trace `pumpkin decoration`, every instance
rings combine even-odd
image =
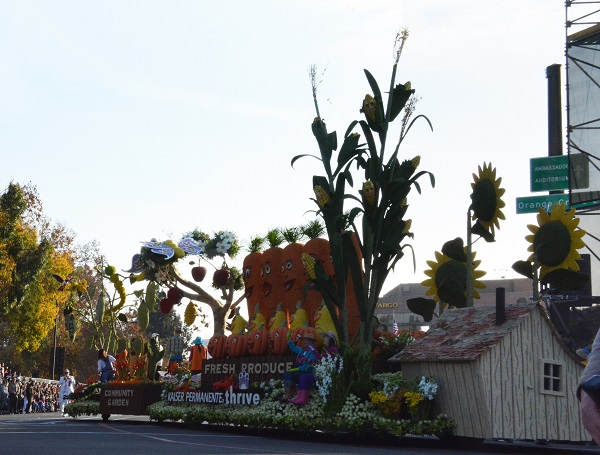
[[[262,252],[252,252],[245,257],[243,261],[243,277],[245,289],[245,296],[247,303],[248,315],[254,315],[256,305],[261,301],[261,293],[259,287],[262,283],[261,270]]]
[[[235,333],[227,337],[226,347],[227,353],[232,357],[239,357],[247,355],[248,351],[247,346],[247,341],[248,339],[246,335],[238,333]]]
[[[268,325],[268,330],[282,326],[282,325],[287,326],[287,316],[286,312],[284,312],[282,303],[279,303],[276,311],[274,315],[270,319]]]
[[[270,317],[276,310],[279,303],[283,301],[283,285],[282,260],[282,255],[283,249],[278,247],[273,247],[266,250],[262,253],[262,261],[261,265],[262,281],[261,311],[265,317]]]
[[[302,308],[303,304],[300,299],[296,304],[296,309],[294,313],[290,317],[290,330],[295,330],[296,328],[303,327],[308,320],[308,316],[307,312]]]
[[[274,328],[269,331],[269,352],[278,355],[282,355],[288,352],[289,348],[287,343],[289,330],[286,325],[282,325]]]
[[[301,340],[304,335],[309,334],[313,335],[315,339],[319,340],[318,332],[314,328],[309,326],[307,320],[305,325],[294,330],[291,334],[291,338],[297,346],[301,347]]]
[[[223,335],[213,335],[210,339],[208,343],[207,348],[210,354],[214,358],[223,358],[227,355],[226,349],[227,337]]]
[[[249,324],[249,330],[252,331],[257,329],[262,325],[264,326],[266,323],[265,317],[263,315],[260,311],[260,304],[255,305],[255,311]]]
[[[248,352],[252,355],[262,355],[266,353],[268,349],[269,335],[268,331],[264,327],[264,323],[259,328],[252,331],[248,337],[247,345],[248,347]]]

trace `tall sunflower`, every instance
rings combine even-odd
[[[553,204],[550,214],[540,207],[538,211],[537,220],[538,225],[528,225],[528,229],[533,233],[524,237],[532,244],[527,248],[531,253],[528,260],[533,262],[537,259],[537,264],[540,268],[540,279],[550,272],[559,269],[566,269],[579,271],[579,266],[576,261],[582,257],[577,250],[583,248],[585,244],[582,238],[587,232],[577,227],[580,220],[575,217],[575,209],[571,209],[567,213],[565,204]]]
[[[472,219],[477,221],[494,235],[494,228],[499,228],[499,220],[504,220],[505,216],[501,209],[506,206],[502,199],[506,189],[499,187],[503,178],[496,178],[496,168],[493,168],[491,163],[487,164],[484,161],[483,168],[478,165],[478,174],[473,174],[474,181],[471,185],[473,190],[471,195],[473,212]]]
[[[445,254],[435,251],[435,261],[426,261],[430,268],[424,272],[429,278],[423,281],[422,285],[429,288],[424,295],[433,296],[434,301],[443,303],[443,307],[447,306],[454,307],[464,307],[466,304],[466,283],[467,267],[465,262],[454,259]],[[476,270],[481,261],[479,260],[473,260],[473,272],[474,282],[473,297],[478,299],[481,297],[476,289],[484,289],[486,285],[476,280],[486,274],[486,271]]]

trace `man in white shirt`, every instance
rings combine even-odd
[[[74,377],[70,375],[69,369],[65,369],[63,376],[59,380],[59,406],[61,415],[65,417],[64,409],[65,405],[71,401],[66,397],[74,392],[76,382]]]

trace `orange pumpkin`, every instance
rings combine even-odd
[[[271,330],[269,333],[269,351],[274,354],[281,355],[287,353],[289,349],[287,342],[287,338],[289,330],[286,326],[281,326]]]
[[[268,349],[269,335],[268,331],[264,329],[264,325],[260,328],[252,331],[248,337],[247,345],[249,354],[254,355],[261,355],[266,354]]]
[[[207,348],[210,354],[214,358],[222,358],[226,357],[227,352],[226,351],[226,347],[227,337],[223,335],[213,335],[210,339],[208,343]]]
[[[227,339],[226,346],[227,353],[232,357],[239,357],[247,355],[247,336],[239,333],[230,335]]]
[[[320,340],[317,332],[314,328],[309,326],[307,323],[304,327],[300,327],[294,330],[291,335],[291,338],[297,346],[301,347],[302,342],[301,341],[302,337],[306,334],[311,334],[316,340]]]
[[[260,252],[253,252],[246,256],[243,261],[243,277],[245,289],[245,296],[247,303],[248,315],[253,315],[255,312],[255,307],[261,300],[260,284],[262,283],[261,271],[262,253]]]
[[[282,248],[276,247],[272,247],[262,253],[261,271],[262,279],[262,293],[260,310],[267,321],[276,312],[277,306],[282,301],[283,287],[282,258]]]

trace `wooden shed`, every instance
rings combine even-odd
[[[400,363],[405,378],[435,376],[438,382],[437,409],[455,419],[455,435],[485,439],[495,438],[525,440],[590,441],[591,437],[584,430],[575,390],[584,366],[580,359],[563,344],[548,317],[545,307],[540,303],[521,303],[506,306],[504,323],[496,325],[496,309],[492,307],[475,307],[447,310],[425,336],[389,360]]]

